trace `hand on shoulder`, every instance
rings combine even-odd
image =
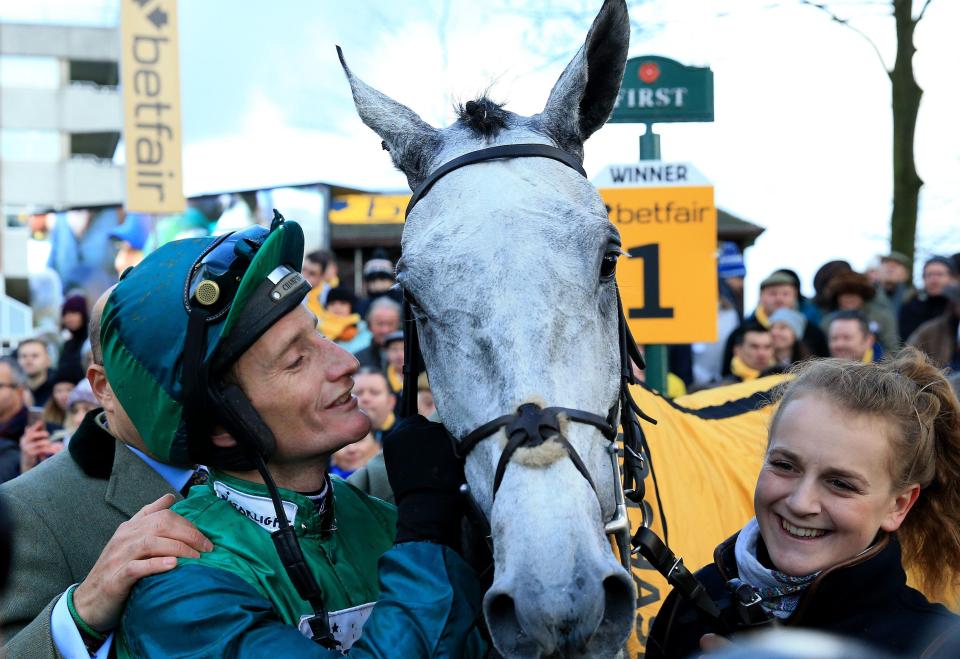
[[[169,509],[176,502],[173,494],[165,494],[154,502],[145,506],[133,517],[119,526],[105,547],[87,577],[74,591],[74,604],[78,615],[96,631],[107,631],[116,627],[130,591],[139,579],[150,575],[168,571],[176,566],[178,557],[198,558],[201,552],[212,551],[213,545],[193,524]]]

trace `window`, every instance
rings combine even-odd
[[[12,162],[55,162],[61,160],[63,154],[61,134],[57,131],[47,130],[2,129],[0,133],[0,160]]]
[[[51,57],[0,55],[0,87],[42,89],[56,89],[60,87],[61,76],[59,59]]]

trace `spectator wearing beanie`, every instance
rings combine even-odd
[[[366,317],[373,302],[380,297],[387,297],[401,305],[402,297],[399,291],[393,288],[395,281],[395,270],[394,263],[388,259],[378,250],[371,259],[366,262],[363,269],[363,276],[367,297],[358,301],[355,309],[362,317]]]
[[[934,256],[926,261],[922,269],[923,288],[916,296],[904,303],[900,310],[898,321],[900,338],[905,341],[921,325],[942,315],[946,310],[948,303],[945,291],[950,284],[956,281],[957,273],[952,259],[941,256]]]
[[[85,379],[80,381],[70,394],[67,400],[67,413],[64,424],[64,427],[67,434],[67,442],[72,434],[76,431],[86,414],[95,409],[100,408],[100,404],[94,394],[91,386],[88,380]]]
[[[808,322],[806,317],[797,310],[782,308],[777,310],[769,317],[771,334],[773,339],[774,357],[778,365],[787,367],[811,357],[813,353],[803,343],[800,337],[804,335]]]
[[[753,314],[744,320],[744,324],[757,323],[768,330],[770,326],[770,316],[777,310],[781,308],[797,310],[800,296],[796,278],[784,272],[775,272],[760,283],[759,303]],[[808,322],[801,339],[814,356],[824,357],[828,355],[827,341],[824,332],[814,324]],[[730,367],[734,354],[734,344],[737,333],[735,331],[728,339],[725,347],[723,363],[724,367],[723,376],[731,375]]]
[[[735,242],[725,241],[720,243],[718,254],[718,275],[721,297],[725,298],[738,310],[738,317],[743,317],[743,285],[746,272],[743,256]]]
[[[342,287],[338,287],[329,290],[326,297],[326,308],[319,308],[318,319],[318,328],[326,337],[335,342],[349,352],[356,352],[369,346],[372,335],[358,313],[354,312],[356,297],[348,290]]]
[[[865,275],[852,271],[839,273],[832,279],[825,292],[825,296],[831,311],[821,320],[821,327],[827,332],[831,322],[838,312],[847,311],[855,311],[863,315],[869,324],[870,329],[881,345],[884,352],[894,351],[900,343],[896,327],[896,320],[888,307],[873,302],[877,292]]]
[[[87,301],[82,295],[77,294],[68,296],[62,306],[61,324],[64,341],[58,365],[59,376],[67,380],[76,383],[85,377],[86,370],[83,366],[82,351],[84,344],[88,337],[88,329],[89,317]]]

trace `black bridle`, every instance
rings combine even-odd
[[[652,511],[644,500],[644,480],[650,461],[650,454],[637,417],[652,423],[657,422],[644,414],[631,396],[629,385],[638,383],[633,373],[631,361],[643,369],[644,361],[624,316],[622,304],[617,291],[620,364],[620,382],[619,395],[605,415],[564,407],[541,407],[533,402],[520,405],[516,412],[499,417],[470,432],[457,446],[458,455],[464,460],[478,444],[504,427],[507,441],[497,467],[493,490],[494,498],[510,461],[518,449],[538,446],[551,439],[560,444],[599,498],[595,482],[578,453],[563,434],[561,426],[563,419],[596,427],[610,444],[612,467],[620,484],[616,489],[615,513],[605,524],[605,532],[615,538],[624,568],[629,570],[632,544],[625,497],[642,508],[642,527],[647,529],[652,521]],[[440,178],[461,167],[491,160],[530,157],[550,158],[570,167],[586,178],[586,174],[579,160],[562,149],[542,144],[514,144],[481,149],[455,158],[436,169],[415,190],[406,209],[406,216]],[[404,301],[404,322],[405,360],[401,415],[406,416],[416,414],[417,379],[424,366],[411,305]],[[621,479],[616,441],[618,415],[623,436],[623,470]],[[489,524],[470,495],[469,498],[475,521],[485,526],[485,536],[489,539]],[[665,540],[667,536],[666,521],[660,504],[660,517]]]

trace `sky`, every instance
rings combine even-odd
[[[405,189],[405,179],[392,167],[376,136],[357,119],[333,45],[340,44],[354,73],[438,126],[453,122],[453,103],[486,92],[520,115],[538,113],[560,72],[581,44],[600,0],[422,0],[400,3],[383,0],[285,0],[267,3],[250,0],[179,0],[185,184],[187,194],[318,181],[383,192]],[[887,250],[892,191],[890,85],[877,53],[863,37],[797,0],[651,0],[631,3],[632,33],[630,56],[654,54],[714,70],[715,122],[658,125],[663,159],[692,162],[714,185],[717,206],[767,229],[747,255],[747,301],[753,303],[759,282],[778,266],[797,269],[809,294],[816,267],[829,259],[845,258],[859,269]],[[933,0],[916,32],[915,71],[924,93],[916,136],[917,167],[923,181],[917,256],[960,251],[960,137],[955,118],[960,96],[955,82],[960,46],[954,27],[960,24],[960,1]],[[0,0],[0,20],[114,24],[119,0]],[[881,0],[835,0],[828,4],[873,39],[889,67],[896,43],[889,3]],[[587,142],[585,167],[592,177],[608,164],[636,162],[641,125],[608,124]]]

